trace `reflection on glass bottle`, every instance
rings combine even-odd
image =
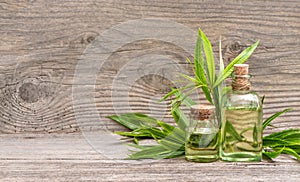
[[[190,123],[187,129],[186,136],[185,155],[187,160],[197,162],[212,162],[218,160],[219,156],[218,154],[219,152],[219,128],[217,120],[215,116],[215,107],[211,105],[195,105],[191,107],[190,116]]]
[[[250,91],[250,75],[248,75],[248,64],[235,64],[234,67],[234,74],[232,84],[232,91],[225,96],[224,105],[224,112],[222,120],[222,132],[220,150],[220,156],[222,160],[227,161],[261,161],[262,153],[262,106],[261,101],[258,95],[254,92]]]

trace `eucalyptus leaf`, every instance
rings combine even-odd
[[[258,129],[256,125],[256,123],[253,129],[253,136],[254,144],[256,144],[257,146],[258,142]]]
[[[204,63],[203,54],[202,52],[203,48],[201,34],[200,29],[198,35],[197,39],[196,44],[194,51],[194,60],[195,72],[195,77],[202,81],[202,82],[206,84],[207,82],[205,75],[204,68]]]
[[[181,150],[179,149],[184,147],[184,143],[177,143],[171,140],[163,139],[165,140],[161,140],[159,143],[160,145],[167,149],[171,151],[175,151],[179,150]]]
[[[207,37],[206,36],[203,31],[199,30],[203,41],[203,47],[205,54],[207,66],[208,76],[210,84],[210,85],[214,85],[213,84],[215,80],[215,68],[214,57],[211,44]]]
[[[194,105],[197,103],[194,101],[186,95],[178,90],[176,90],[178,91],[174,93],[175,96],[181,100],[183,104],[189,108],[193,105]]]
[[[231,62],[230,63],[224,70],[222,75],[218,77],[213,86],[213,88],[217,86],[223,82],[226,78],[232,74],[234,67],[235,64],[241,64],[245,62],[252,54],[257,47],[259,43],[259,41],[258,41],[246,49],[241,53]]]
[[[225,124],[225,129],[224,131],[228,132],[230,135],[231,136],[235,138],[235,139],[239,141],[243,141],[243,138],[238,133],[230,122],[227,120]]]
[[[296,134],[300,133],[300,129],[296,128],[298,129],[289,129],[277,132],[275,132],[264,137],[265,138],[283,138],[290,135],[295,134]]]
[[[174,129],[175,127],[171,125],[164,122],[159,121],[158,124],[161,128],[162,127],[166,134],[170,134]]]
[[[174,120],[181,130],[185,131],[186,128],[189,124],[189,120],[187,116],[184,113],[179,107],[180,104],[181,106],[181,102],[179,105],[174,105],[173,103],[171,110],[172,115],[174,119]],[[191,107],[189,106],[196,104],[195,102],[186,95],[179,91],[178,91],[174,93],[174,94],[176,98],[179,98],[183,104],[189,108]]]
[[[132,154],[131,153],[127,159],[157,159],[172,158],[184,155],[184,151],[172,151],[168,150],[162,146],[158,145],[159,146],[154,146],[146,148]]]
[[[219,44],[219,75],[220,77],[223,73],[224,69],[224,64],[222,54],[222,48],[221,37],[220,35]]]
[[[121,132],[117,131],[119,132],[113,132],[116,134],[127,137],[134,137],[147,138],[151,137],[151,134],[147,133],[138,132],[134,131],[128,132]]]
[[[174,93],[178,92],[179,89],[172,88],[170,92],[165,95],[165,96],[160,99],[160,101],[164,101],[165,100],[173,95],[174,95]]]
[[[299,142],[300,144],[300,132],[297,133],[291,134],[290,134],[283,137],[282,138],[286,140],[291,141]]]
[[[204,85],[201,81],[194,78],[185,74],[179,74],[181,77],[186,79],[187,80],[192,82],[196,85],[204,86]]]
[[[122,136],[130,137],[147,138],[152,138],[156,140],[166,137],[169,133],[167,132],[165,132],[158,128],[141,128],[143,129],[139,129],[129,132],[114,132]]]
[[[150,127],[157,126],[157,121],[155,118],[148,116],[144,114],[138,113],[126,113],[128,114],[116,115],[109,116],[106,118],[109,118],[118,122],[124,126],[132,130],[140,129],[145,127],[146,126]]]
[[[286,148],[288,147],[284,148],[284,149],[282,153],[288,154],[293,156],[296,157],[297,160],[300,160],[300,158],[299,153],[298,153],[294,150],[290,148]]]
[[[174,119],[175,123],[176,122],[180,129],[184,130],[188,125],[189,120],[188,119],[184,114],[179,108],[179,107],[176,106],[175,108],[172,108],[172,115]]]
[[[300,154],[300,145],[293,145],[291,146],[287,146],[292,149],[299,154]]]
[[[291,108],[287,108],[289,109],[283,109],[285,110],[276,113],[271,116],[263,122],[263,130],[276,118],[285,113],[291,110]]]
[[[285,140],[277,138],[265,138],[264,136],[263,141],[263,146],[266,147],[275,147],[282,146],[293,145],[297,145],[297,143],[295,142]]]
[[[161,159],[162,157],[171,151],[167,150],[163,147],[158,145],[159,146],[154,146],[146,148],[143,149],[137,152],[130,154],[128,159],[148,159]]]
[[[283,151],[285,148],[286,147],[281,148],[280,150],[271,152],[263,152],[264,156],[265,155],[270,159],[278,157]]]
[[[195,53],[194,58],[194,66],[196,71],[195,73],[195,77],[199,79],[203,85],[202,90],[207,100],[211,103],[212,103],[212,99],[211,96],[207,83],[207,79],[205,74],[204,61],[202,50],[203,50],[203,42],[201,32],[202,32],[199,28],[198,35],[198,36],[194,52]]]
[[[139,142],[137,137],[134,137],[133,140],[135,144],[139,144]]]

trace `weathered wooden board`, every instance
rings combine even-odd
[[[261,95],[266,95],[266,103],[264,108],[265,118],[282,109],[292,107],[292,111],[277,120],[278,129],[300,126],[300,82],[298,78],[300,71],[300,0],[261,1],[257,0],[250,1],[236,0],[225,1],[217,0],[154,1],[110,0],[55,0],[51,1],[33,0],[2,0],[0,4],[0,163],[0,181],[76,181],[80,180],[101,181],[156,181],[160,179],[166,181],[267,181],[299,181],[300,164],[288,156],[284,156],[271,163],[267,162],[257,163],[227,163],[219,162],[207,164],[188,163],[183,159],[152,161],[144,161],[138,164],[134,161],[125,161],[109,158],[99,152],[104,140],[101,134],[124,129],[104,116],[132,111],[147,113],[162,119],[171,120],[168,114],[168,102],[157,103],[157,100],[169,91],[169,86],[176,86],[176,74],[180,71],[191,72],[184,58],[192,56],[197,30],[200,26],[212,42],[215,51],[217,54],[219,36],[222,35],[222,53],[226,64],[248,46],[260,39],[260,46],[250,59],[251,72],[254,76],[253,87]],[[114,154],[117,150],[105,147],[105,151]]]
[[[300,177],[300,165],[291,158],[286,156],[283,156],[273,162],[249,163],[228,163],[222,162],[206,163],[196,163],[188,162],[181,158],[166,160],[145,160],[139,163],[134,161],[110,159],[94,150],[85,140],[82,135],[75,134],[45,135],[26,135],[0,135],[1,148],[0,153],[0,180],[3,181],[97,181],[155,181],[159,180],[168,181],[264,181],[299,181]]]
[[[108,115],[133,111],[143,112],[165,119],[171,118],[167,114],[168,108],[167,103],[157,103],[159,98],[168,92],[170,86],[174,85],[174,80],[170,80],[176,72],[171,66],[178,66],[185,70],[190,71],[185,64],[185,57],[192,57],[192,52],[198,27],[202,28],[212,42],[216,53],[218,49],[218,39],[221,34],[223,42],[222,51],[226,64],[241,51],[259,39],[261,43],[258,49],[250,60],[251,72],[255,76],[253,80],[253,87],[261,95],[266,95],[265,117],[269,116],[276,111],[290,107],[294,109],[277,121],[280,128],[299,126],[300,112],[299,98],[300,82],[297,78],[300,72],[299,60],[300,52],[300,4],[299,0],[279,1],[208,1],[157,1],[133,1],[129,0],[121,1],[108,0],[102,1],[91,0],[83,1],[45,1],[37,0],[27,1],[11,0],[0,2],[0,74],[1,78],[0,87],[0,133],[63,133],[76,132],[80,130],[96,130],[104,127],[113,131],[121,128],[104,117]],[[88,53],[96,62],[109,55],[102,65],[95,68],[94,82],[78,83],[74,82],[79,73],[89,73],[91,67],[80,67],[79,61],[91,46],[99,46],[101,38],[107,38],[107,45],[119,44],[119,49],[109,50],[104,47],[97,48],[108,51],[104,54]],[[108,37],[107,32],[114,30],[133,20],[141,20],[147,18],[162,20],[161,27],[150,27],[139,23],[125,29],[118,30],[118,37]],[[135,81],[130,83],[126,89],[122,85],[118,86],[114,81],[125,72],[129,73],[142,72]],[[91,96],[84,93],[74,93],[74,87],[81,89],[81,85]],[[161,65],[157,63],[160,58],[169,61],[173,60],[172,64]],[[169,25],[162,21],[170,21],[175,22],[172,26],[182,26],[178,29],[171,29]],[[135,39],[127,31],[140,36],[141,40]],[[142,59],[150,62],[140,62],[140,67],[131,63],[138,62]],[[156,39],[155,33],[161,33],[162,39]],[[166,71],[160,68],[165,65]],[[146,36],[146,32],[150,32],[150,36]],[[153,59],[156,64],[151,66]],[[193,34],[186,34],[189,30]]]

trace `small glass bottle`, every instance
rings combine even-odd
[[[193,105],[190,110],[190,123],[187,129],[186,133],[185,156],[186,160],[190,161],[199,162],[211,162],[215,161],[219,159],[219,135],[220,131],[217,120],[215,116],[215,107],[212,105]]]
[[[220,156],[222,160],[227,161],[261,161],[262,155],[262,105],[261,100],[258,95],[254,92],[250,91],[251,84],[249,80],[251,76],[248,73],[249,64],[234,64],[234,72],[232,84],[232,91],[228,93],[225,97],[224,102],[224,112],[222,120],[221,140],[220,151]]]

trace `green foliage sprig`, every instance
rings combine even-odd
[[[183,104],[189,107],[196,103],[188,97],[189,93],[201,88],[208,102],[215,105],[218,121],[221,121],[221,103],[223,94],[229,89],[222,86],[222,82],[232,74],[234,64],[242,64],[249,58],[257,47],[259,43],[259,40],[239,54],[230,64],[225,67],[222,59],[221,46],[221,40],[219,46],[219,57],[220,57],[218,74],[216,74],[216,68],[211,43],[204,33],[199,29],[197,40],[194,53],[194,62],[192,66],[194,76],[180,74],[183,79],[187,80],[190,84],[180,88],[173,89],[161,99],[164,100],[172,96],[176,97],[171,102],[171,112],[175,122],[176,126],[171,125],[167,123],[146,115],[138,113],[130,113],[126,114],[109,116],[108,118],[115,120],[132,131],[126,132],[115,132],[123,137],[132,137],[135,144],[130,144],[138,150],[129,155],[128,159],[141,159],[145,158],[158,159],[179,157],[185,154],[185,129],[188,124],[189,120],[179,106]],[[267,158],[272,159],[277,157],[282,153],[291,155],[300,161],[300,129],[290,129],[272,133],[263,137],[263,155]],[[290,110],[286,109],[271,116],[263,122],[263,131],[276,118]],[[154,139],[157,143],[156,145],[139,145],[139,140],[146,138]],[[230,128],[232,135],[239,137],[240,135],[236,132],[234,128]],[[182,92],[187,90],[187,95]],[[190,60],[187,61],[192,64]]]

